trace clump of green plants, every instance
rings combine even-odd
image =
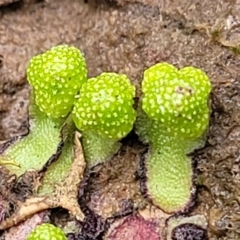
[[[202,70],[192,67],[186,67],[179,70],[172,65],[167,63],[160,63],[151,67],[145,71],[142,86],[143,95],[136,124],[136,130],[142,140],[150,145],[150,150],[147,158],[144,163],[145,173],[144,187],[143,191],[154,204],[169,213],[183,211],[188,205],[194,192],[192,163],[187,154],[204,143],[203,137],[208,126],[209,122],[209,114],[210,110],[208,104],[209,95],[211,90],[211,85],[208,77]]]
[[[42,54],[36,56],[31,59],[27,72],[28,81],[34,89],[35,102],[41,112],[54,119],[59,118],[63,118],[69,115],[83,135],[83,144],[86,161],[90,167],[110,158],[119,149],[120,145],[118,141],[127,135],[132,129],[136,117],[136,113],[132,106],[135,95],[135,88],[125,74],[109,73],[104,73],[94,78],[87,79],[87,72],[85,60],[82,54],[77,48],[64,45],[60,45]]]
[[[149,152],[141,163],[143,175],[141,179],[141,192],[157,207],[168,213],[176,213],[183,212],[190,206],[195,190],[193,179],[193,171],[191,158],[187,155],[195,149],[204,145],[206,133],[209,123],[209,110],[208,102],[211,86],[210,80],[202,70],[192,67],[186,67],[179,70],[169,63],[159,63],[145,70],[142,83],[142,96],[137,110],[134,109],[135,88],[126,75],[114,73],[103,73],[88,80],[86,62],[80,50],[74,47],[65,45],[60,45],[32,58],[27,69],[27,78],[32,88],[32,93],[29,111],[29,134],[6,143],[0,148],[0,165],[5,164],[11,174],[22,176],[27,170],[46,171],[41,180],[42,186],[37,189],[39,195],[49,194],[57,183],[61,182],[67,175],[72,163],[74,142],[74,132],[79,131],[82,136],[82,142],[84,154],[88,167],[90,168],[111,158],[120,148],[120,140],[126,136],[133,128],[135,123],[135,130],[143,142],[149,144]],[[46,224],[38,227],[34,232],[29,235],[28,239],[50,239],[55,234],[55,239],[66,239],[64,235],[53,226]]]

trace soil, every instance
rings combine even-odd
[[[193,154],[198,163],[197,169],[200,182],[202,186],[199,190],[197,206],[192,213],[201,213],[207,217],[209,225],[208,231],[210,239],[229,240],[240,239],[239,223],[240,201],[239,185],[240,181],[240,99],[239,52],[240,0],[232,0],[228,1],[220,0],[211,1],[207,0],[198,1],[158,0],[96,0],[82,1],[84,0],[8,1],[0,1],[0,140],[6,140],[10,138],[27,132],[29,94],[30,88],[26,80],[25,70],[31,57],[58,44],[64,43],[73,45],[81,49],[86,58],[90,77],[95,76],[104,71],[112,71],[127,74],[137,88],[140,97],[140,84],[143,72],[146,68],[160,61],[166,61],[180,68],[189,65],[203,69],[210,77],[213,87],[211,99],[212,112],[207,144],[204,148]],[[137,167],[137,163],[133,160],[130,168],[126,157],[115,165],[109,164],[109,172],[105,167],[101,174],[114,174],[124,173],[125,183],[128,183]],[[128,153],[135,156],[137,150],[133,149],[134,153]],[[135,194],[139,194],[135,187]],[[118,183],[115,179],[113,185]]]

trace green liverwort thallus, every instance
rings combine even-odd
[[[151,67],[145,71],[142,86],[143,96],[139,110],[139,115],[136,124],[136,129],[142,140],[150,144],[150,150],[149,155],[145,163],[147,180],[145,184],[149,198],[158,206],[167,212],[174,212],[183,211],[189,202],[194,191],[192,180],[192,168],[191,159],[185,155],[204,143],[203,137],[209,123],[209,109],[208,102],[211,89],[211,84],[208,77],[202,70],[192,67],[186,67],[180,70],[167,63],[160,63]]]
[[[132,129],[136,118],[136,113],[133,107],[133,99],[135,95],[135,88],[125,74],[108,73],[103,73],[95,78],[89,79],[82,87],[79,99],[75,102],[72,114],[72,117],[78,129],[81,130],[83,138],[83,145],[86,159],[90,167],[111,157],[119,148],[119,140],[126,136]]]

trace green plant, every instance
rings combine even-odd
[[[0,222],[0,228],[5,229],[21,221],[30,215],[48,208],[61,207],[65,208],[75,217],[79,220],[83,220],[84,216],[78,204],[77,197],[79,184],[80,184],[85,166],[85,162],[82,156],[81,148],[75,126],[72,120],[68,116],[72,109],[74,100],[79,93],[82,83],[87,80],[86,75],[87,71],[85,61],[82,55],[78,49],[65,45],[61,45],[51,49],[45,53],[36,56],[31,59],[27,72],[28,80],[32,86],[31,98],[29,106],[29,125],[27,134],[11,140],[0,146],[0,165],[6,164],[1,169],[9,174],[9,176],[15,175],[17,177],[15,181],[26,181],[26,187],[28,193],[25,197],[25,202],[18,201],[14,206],[16,210],[12,214],[8,219]],[[63,181],[72,182],[71,186],[67,186]],[[78,156],[74,153],[78,150]],[[73,165],[78,161],[77,166]],[[40,202],[44,202],[43,206]]]
[[[19,176],[25,173],[28,169],[32,169],[39,170],[44,166],[51,157],[51,156],[57,152],[58,146],[62,139],[60,134],[62,126],[62,122],[57,119],[52,119],[40,111],[32,99],[29,108],[29,131],[27,135],[18,138],[17,140],[8,142],[6,144],[7,148],[3,146],[4,152],[3,150],[0,156],[0,161],[8,163],[16,163],[14,164],[6,165],[11,174],[15,174]]]
[[[87,79],[87,70],[84,57],[77,48],[64,45],[54,47],[45,53],[32,57],[27,72],[27,78],[33,89],[30,109],[29,134],[7,143],[0,148],[0,164],[5,164],[10,173],[22,177],[27,170],[32,169],[45,174],[41,179],[41,187],[37,183],[36,196],[50,196],[56,186],[68,176],[73,160],[73,137],[76,127],[81,131],[84,154],[89,168],[112,157],[119,149],[121,145],[119,141],[131,131],[136,119],[136,130],[142,141],[150,145],[149,153],[144,162],[144,169],[145,175],[142,186],[153,203],[167,213],[173,213],[185,210],[190,202],[195,189],[192,179],[193,173],[191,159],[186,155],[205,143],[205,134],[209,121],[209,113],[208,100],[211,89],[210,81],[202,70],[192,67],[186,67],[178,71],[175,67],[167,63],[156,64],[145,71],[142,86],[143,95],[138,110],[138,117],[133,107],[135,94],[135,88],[125,74],[109,73],[104,73],[94,78]],[[67,239],[55,227],[48,224],[44,224],[31,233],[28,239],[51,239],[51,235],[58,234],[60,239]],[[80,182],[82,178],[76,179],[75,174],[72,181]],[[44,233],[42,238],[35,235],[40,232]]]
[[[211,85],[208,77],[202,70],[192,67],[188,67],[178,70],[173,66],[167,63],[160,63],[151,67],[144,72],[144,78],[142,84],[143,97],[140,104],[139,113],[136,124],[136,130],[143,141],[150,144],[150,152],[145,163],[146,177],[145,185],[147,194],[154,204],[162,209],[166,212],[174,212],[183,211],[190,202],[191,197],[194,192],[194,188],[192,182],[193,173],[191,159],[186,155],[196,148],[201,146],[204,142],[204,135],[209,123],[209,113],[208,100],[211,89]]]
[[[72,117],[78,129],[81,131],[83,139],[83,146],[87,162],[90,167],[109,158],[118,150],[120,145],[118,141],[127,135],[132,129],[136,117],[136,113],[133,107],[133,99],[135,95],[135,87],[131,84],[129,79],[124,74],[108,73],[103,73],[95,78],[89,79],[82,87],[80,96],[75,103],[73,108]]]
[[[87,81],[87,70],[85,60],[81,52],[77,48],[66,45],[60,45],[54,47],[47,51],[32,58],[27,69],[27,78],[33,89],[31,96],[31,100],[29,108],[29,133],[13,142],[5,148],[0,157],[0,162],[6,164],[11,173],[19,176],[29,169],[41,170],[46,163],[51,159],[53,155],[57,158],[61,155],[61,149],[59,147],[65,140],[68,146],[67,152],[71,152],[74,127],[67,117],[71,111],[77,95],[83,83]],[[69,169],[71,162],[71,153],[61,161],[62,167],[58,174],[54,174],[56,180],[63,176],[65,171],[62,168]],[[68,129],[66,136],[62,135],[63,125],[65,130]]]
[[[59,240],[67,240],[67,238],[64,233],[60,228],[54,226],[54,225],[46,223],[45,223],[38,226],[28,235],[27,240],[54,240],[52,239]]]

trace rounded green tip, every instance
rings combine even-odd
[[[135,88],[125,74],[107,73],[103,73],[97,77],[89,79],[82,87],[79,99],[75,102],[72,114],[73,119],[78,129],[83,131],[88,130],[93,130],[98,132],[107,138],[120,139],[127,135],[131,131],[137,114],[133,108],[133,99],[135,95]]]
[[[179,70],[170,64],[166,63],[160,63],[151,67],[144,72],[144,78],[142,84],[142,90],[144,94],[142,101],[142,108],[150,118],[159,121],[166,130],[167,131],[176,135],[180,135],[190,137],[198,137],[203,133],[208,125],[209,119],[209,115],[208,100],[211,89],[211,84],[209,79],[205,73],[201,70],[193,67],[186,67],[180,70]]]
[[[45,223],[38,226],[28,235],[27,240],[54,240],[52,239],[59,240],[67,240],[67,238],[64,233],[60,228],[54,226],[54,225],[46,223]]]
[[[36,104],[38,105],[41,111],[54,118],[64,117],[71,111],[76,94],[78,93],[82,85],[87,79],[87,72],[85,60],[80,50],[72,46],[64,45],[60,45],[54,47],[42,54],[36,56],[31,59],[27,71],[27,78],[34,90]]]

